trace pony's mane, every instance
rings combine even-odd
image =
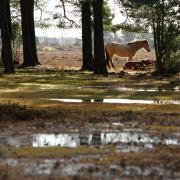
[[[137,40],[126,43],[129,45],[142,42],[149,42],[145,39],[143,40]]]

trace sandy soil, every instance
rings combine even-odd
[[[81,50],[58,50],[54,51],[38,51],[38,54],[39,60],[41,64],[46,66],[47,65],[51,66],[52,68],[63,69],[72,69],[77,68],[79,69],[82,65],[82,57]]]

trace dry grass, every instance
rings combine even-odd
[[[40,62],[43,66],[47,66],[47,65],[52,68],[61,69],[81,69],[82,65],[82,50],[80,49],[75,49],[71,50],[64,50],[46,51],[40,51],[39,50],[38,55]],[[132,60],[137,61],[145,59],[150,59],[154,60],[155,58],[155,54],[153,49],[151,52],[147,52],[143,49],[142,49],[137,52],[137,53]],[[117,70],[122,68],[122,64],[124,60],[125,62],[127,58],[114,58],[114,62]]]

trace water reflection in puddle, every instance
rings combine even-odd
[[[99,102],[104,103],[127,104],[174,104],[179,105],[180,103],[180,101],[178,100],[139,100],[129,99],[113,98],[109,98],[107,99],[51,99],[49,100],[56,101],[70,103],[94,103]]]
[[[148,88],[150,89],[146,88],[148,89],[144,88],[145,89],[141,88],[135,88],[121,87],[116,88],[116,90],[123,91],[128,91],[132,92],[130,91],[139,92],[165,92],[169,91],[180,92],[180,87],[176,86],[174,87],[165,89],[161,88]]]
[[[131,91],[136,92],[167,92],[169,91],[180,92],[180,87],[178,86],[170,87],[166,88],[160,87],[150,88],[146,88],[130,87],[126,87],[120,86],[122,87],[105,86],[80,86],[82,87],[78,87],[78,89],[89,88],[105,89],[112,89],[120,91],[123,91],[128,92],[126,91],[133,92]]]
[[[81,145],[104,145],[112,143],[136,143],[149,144],[149,148],[152,148],[151,144],[155,144],[176,145],[180,145],[180,140],[176,138],[161,138],[157,136],[152,136],[148,134],[140,132],[137,132],[125,131],[123,132],[104,132],[98,133],[96,132],[95,134],[91,133],[86,135],[82,135],[77,133],[69,134],[60,134],[56,135],[52,134],[35,134],[33,137],[32,147],[37,147],[55,146],[68,147],[77,147]]]
[[[18,147],[24,146],[41,147],[68,147],[73,148],[81,146],[102,146],[109,144],[115,144],[118,152],[141,152],[146,149],[150,149],[154,148],[157,144],[172,145],[176,146],[180,145],[180,134],[173,134],[165,136],[158,135],[146,133],[141,129],[124,129],[120,131],[116,130],[112,131],[109,130],[105,131],[94,131],[90,133],[81,133],[75,132],[71,133],[49,134],[41,134],[43,133],[29,135],[17,136],[0,136],[0,144],[2,143],[8,145]]]
[[[32,146],[35,147],[39,147],[52,146],[69,147],[76,147],[80,146],[83,142],[83,136],[81,139],[79,134],[57,134],[59,135],[51,134],[35,134],[37,135],[33,135],[33,139]],[[91,142],[92,136],[90,135],[84,140],[87,140],[86,144],[90,144]]]
[[[148,149],[150,150],[154,148],[154,144],[148,143],[143,144],[141,145],[134,143],[135,144],[131,144],[127,143],[129,144],[124,143],[124,144],[119,145],[115,148],[117,148],[116,152],[122,152],[124,153],[133,152],[137,153],[142,152],[145,150],[149,150]]]

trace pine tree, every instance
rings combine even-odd
[[[157,63],[156,64],[156,68],[158,73],[162,73],[166,70],[165,66],[168,61],[171,61],[171,55],[176,52],[180,53],[177,47],[175,47],[174,43],[180,33],[180,26],[179,21],[180,17],[179,0],[154,0],[148,1],[150,0],[119,0],[120,3],[124,6],[129,17],[132,18],[137,25],[144,25],[145,28],[150,27],[153,31],[154,39],[154,43],[156,58]]]

